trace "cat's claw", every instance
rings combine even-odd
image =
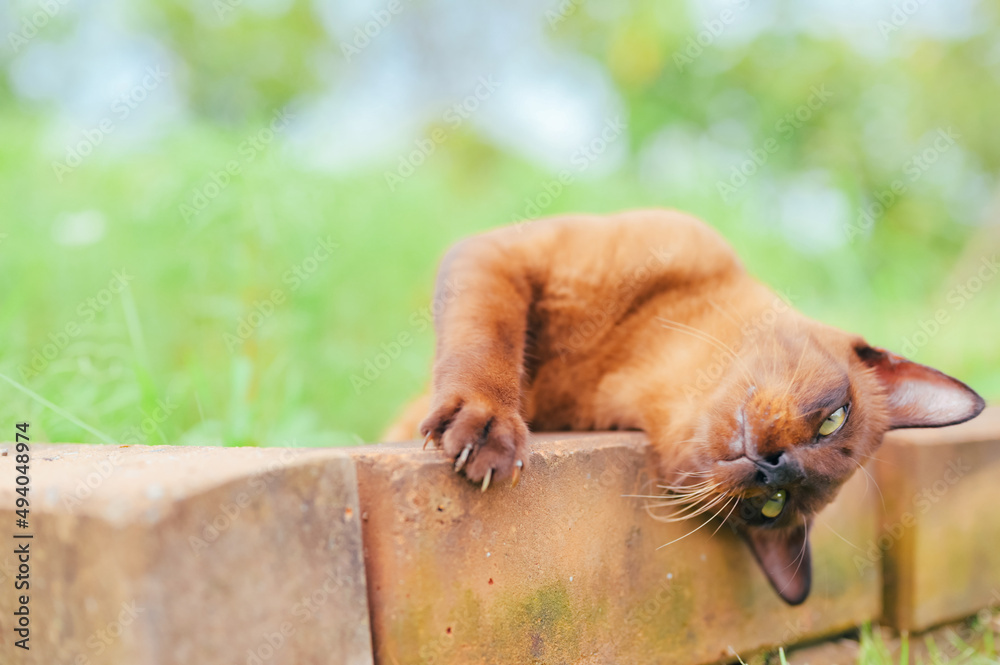
[[[473,444],[467,444],[459,455],[454,467],[454,471],[457,472],[461,471],[467,460],[473,448]]]
[[[430,434],[434,445],[439,448],[452,465],[454,472],[464,476],[478,487],[483,489],[515,478],[515,469],[521,474],[528,468],[527,451],[528,428],[515,408],[499,406],[484,396],[457,394],[449,397],[443,397],[421,424],[420,431],[423,436]]]
[[[422,448],[422,450],[426,450],[427,444],[433,440],[432,438],[433,434],[432,433],[428,433],[424,440]]]
[[[512,478],[511,489],[516,488],[519,483],[523,466],[523,461],[519,459],[516,462],[512,474]]]

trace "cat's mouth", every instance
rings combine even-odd
[[[788,521],[786,517],[790,511],[789,507],[792,497],[792,491],[784,488],[756,488],[744,496],[740,503],[739,516],[744,523],[750,526],[776,526]]]

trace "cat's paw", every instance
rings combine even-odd
[[[491,483],[512,479],[512,485],[516,485],[527,460],[527,441],[528,429],[517,410],[499,407],[482,398],[455,395],[435,402],[435,407],[420,425],[420,433],[435,443],[454,463],[455,472],[463,473],[471,481],[480,483],[484,492]]]

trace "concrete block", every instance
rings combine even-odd
[[[649,493],[652,475],[644,435],[630,433],[533,436],[530,466],[518,488],[498,487],[485,494],[455,474],[437,451],[421,451],[418,444],[352,450],[357,466],[376,662],[386,665],[462,663],[687,664],[731,662],[761,649],[837,633],[880,616],[881,585],[878,566],[857,568],[851,558],[861,544],[877,538],[879,497],[873,482],[860,472],[820,516],[813,531],[814,578],[812,595],[801,607],[788,607],[771,589],[746,546],[727,527],[712,535],[713,524],[664,549],[657,549],[700,524],[661,524],[647,514],[644,500],[622,496]]]
[[[15,529],[14,444],[3,444],[9,453],[0,459],[0,524],[5,532],[0,572],[0,662],[41,665],[280,664],[369,665],[372,661],[354,465],[348,456],[336,451],[63,445],[32,445],[29,529]],[[30,584],[29,599],[31,633],[28,652],[14,646],[13,624],[16,599],[12,577],[18,574],[10,533],[31,533]]]
[[[885,621],[899,630],[915,631],[977,613],[982,608],[1000,605],[1000,428],[1000,407],[988,407],[980,417],[961,425],[937,429],[897,430],[886,436],[875,472],[885,500],[880,538],[868,544],[864,556],[870,561],[881,561],[885,572]]]

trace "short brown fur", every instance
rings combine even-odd
[[[527,460],[527,431],[635,429],[647,431],[666,485],[695,513],[716,514],[742,532],[779,594],[789,602],[802,602],[809,590],[808,530],[813,516],[878,447],[883,433],[892,427],[945,425],[974,417],[984,404],[964,383],[865,343],[861,338],[804,317],[749,275],[722,236],[693,217],[673,211],[643,210],[608,216],[566,216],[493,231],[458,242],[442,260],[437,286],[437,344],[431,404],[420,428],[474,482],[509,479]],[[779,487],[788,491],[788,507],[775,520],[760,520],[760,504]],[[836,409],[848,405],[848,417],[840,431],[822,438],[816,430]],[[391,434],[409,436],[397,427]]]

